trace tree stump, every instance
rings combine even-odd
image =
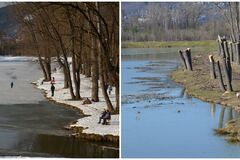
[[[188,48],[185,52],[184,56],[187,68],[187,70],[192,71],[193,69],[192,70],[192,65],[191,52],[190,48]]]
[[[230,59],[233,63],[234,61],[234,57],[233,44],[232,42],[229,42],[230,48]]]
[[[220,89],[225,92],[226,90],[224,84],[221,70],[220,63],[221,62],[217,61],[217,67],[219,75],[219,79],[218,77]]]
[[[227,63],[228,59],[227,61],[226,58],[223,58],[223,67],[226,81],[227,85],[227,91],[231,92],[232,91],[233,91],[231,83],[231,82],[230,74],[231,76],[230,71],[227,66],[228,61]]]
[[[182,51],[180,49],[179,51],[180,58],[182,62],[182,63],[186,70],[187,70],[187,67],[185,59]]]
[[[237,62],[238,66],[240,63],[240,45],[238,41],[235,46],[236,46],[236,52]]]
[[[215,62],[212,55],[209,55],[210,67],[210,75],[211,79],[216,79],[215,65]]]

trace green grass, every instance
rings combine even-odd
[[[158,41],[160,42],[156,41],[140,42],[134,42],[130,41],[122,42],[122,48],[159,48],[176,47],[211,47],[216,48],[217,44],[218,43],[214,40],[208,40],[204,41]]]

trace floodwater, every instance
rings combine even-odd
[[[91,142],[81,139],[69,136],[71,132],[64,129],[64,126],[77,119],[84,116],[68,108],[48,102],[44,97],[42,92],[34,87],[31,82],[36,80],[43,75],[37,63],[30,61],[30,58],[18,58],[0,57],[0,73],[1,74],[0,83],[0,156],[16,156],[39,157],[118,157],[118,146],[110,144]],[[9,86],[11,82],[15,83],[12,89]]]
[[[121,109],[122,131],[121,153],[124,158],[138,157],[185,158],[202,158],[211,157],[218,158],[223,157],[227,158],[234,157],[240,157],[240,144],[230,144],[222,137],[214,134],[214,129],[223,127],[226,122],[239,116],[239,114],[235,112],[230,108],[215,104],[207,103],[188,95],[183,86],[174,83],[169,77],[169,73],[175,70],[179,67],[180,63],[178,52],[179,48],[141,49],[122,49],[122,91],[122,105]],[[197,52],[199,48],[194,48],[192,52]]]

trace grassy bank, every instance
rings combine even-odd
[[[221,104],[227,106],[232,107],[237,110],[239,110],[240,104],[240,100],[236,96],[236,92],[240,92],[240,81],[239,76],[240,72],[240,67],[234,64],[232,65],[233,71],[233,79],[232,84],[234,91],[229,93],[230,92],[222,92],[220,89],[218,80],[211,79],[210,76],[208,55],[204,54],[197,54],[193,59],[193,71],[185,71],[181,68],[171,73],[171,78],[175,81],[183,85],[187,90],[189,95],[200,99],[209,102]],[[240,142],[240,118],[232,121],[226,124],[224,128],[217,129],[215,130],[217,134],[226,135],[226,139],[231,142]],[[214,55],[215,60],[221,57]]]
[[[240,81],[237,77],[239,74],[240,67],[235,65],[233,65],[233,79],[232,83],[234,91],[230,93],[221,91],[219,85],[219,81],[216,79],[214,80],[210,78],[209,64],[208,55],[206,54],[199,54],[194,57],[193,58],[193,70],[192,72],[183,70],[183,68],[179,68],[179,69],[171,73],[171,78],[175,81],[185,86],[191,96],[196,97],[205,101],[210,102],[216,103],[228,106],[234,107],[238,107],[239,105],[240,100],[236,98],[236,92],[240,91]],[[215,55],[215,60],[219,58]]]
[[[160,48],[177,47],[203,47],[216,48],[217,45],[215,40],[208,40],[206,41],[163,41],[157,42],[157,41],[139,42],[134,42],[130,41],[122,42],[122,48]]]

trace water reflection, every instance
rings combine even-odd
[[[221,106],[221,110],[219,115],[219,119],[218,128],[223,128],[227,122],[228,122],[234,119],[237,119],[239,115],[239,113],[235,111],[232,107],[227,107]]]
[[[34,152],[44,153],[51,154],[58,156],[69,157],[77,157],[92,158],[103,157],[101,158],[113,157],[117,158],[119,155],[117,146],[107,146],[103,144],[100,145],[96,143],[94,143],[80,139],[66,136],[65,137],[52,135],[47,135],[41,134],[36,136],[33,144],[31,149],[33,153]]]
[[[61,106],[45,102],[41,102],[38,104],[34,104],[4,105],[0,105],[0,155],[5,156],[31,156],[50,157],[93,157],[91,158],[110,157],[114,158],[118,157],[118,145],[116,144],[95,143],[88,141],[67,136],[72,133],[62,128],[66,125],[72,121],[82,116],[78,114],[73,110],[69,110]]]
[[[227,121],[229,121],[233,119],[233,110],[231,106],[228,111],[228,117]]]
[[[181,98],[183,98],[185,94],[186,90],[187,89],[183,88],[182,89],[179,96]]]
[[[223,126],[224,117],[225,107],[221,106],[221,110],[219,119],[219,123],[218,128],[222,128]]]
[[[211,116],[214,117],[215,116],[216,108],[216,104],[214,103],[210,103],[210,108]]]

